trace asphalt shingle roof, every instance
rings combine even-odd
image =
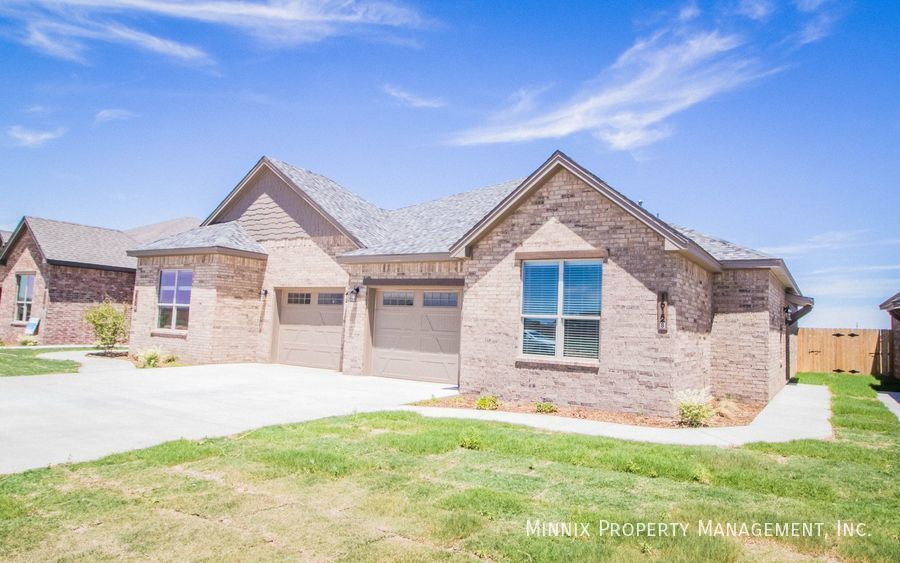
[[[389,234],[386,228],[388,212],[369,202],[328,178],[319,174],[293,166],[277,159],[267,158],[270,162],[309,196],[318,206],[367,247],[376,245]]]
[[[891,311],[895,310],[900,309],[900,292],[898,292],[883,303],[880,306],[881,309]]]
[[[507,196],[521,184],[522,180],[513,180],[394,210],[386,210],[366,200],[326,177],[270,157],[264,158],[283,174],[316,205],[362,244],[363,248],[347,252],[344,256],[372,256],[392,254],[418,254],[447,252],[454,243],[461,238]],[[773,258],[767,254],[688,228],[670,225],[674,229],[691,240],[717,260],[760,260]]]
[[[728,260],[743,260],[772,259],[773,257],[759,251],[746,247],[741,246],[719,238],[688,228],[672,224],[669,225],[685,236],[692,240],[717,260],[721,261]]]
[[[8,241],[12,234],[12,232],[10,231],[0,230],[0,249]]]
[[[51,262],[63,262],[91,266],[131,269],[136,269],[136,260],[126,255],[126,250],[135,244],[133,239],[123,232],[117,230],[33,217],[25,217],[26,223],[46,259]]]
[[[237,221],[230,221],[196,228],[152,242],[135,247],[133,243],[131,249],[136,252],[162,250],[194,249],[199,248],[223,248],[266,255],[267,253],[264,247],[251,237]]]
[[[193,229],[200,225],[201,220],[193,217],[183,217],[175,219],[128,229],[124,231],[127,234],[139,244],[143,244],[151,242]]]

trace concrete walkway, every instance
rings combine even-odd
[[[684,445],[731,447],[754,442],[782,442],[804,439],[828,439],[832,437],[830,398],[830,392],[826,386],[798,384],[793,384],[785,387],[760,413],[749,426],[737,427],[701,428],[654,428],[538,414],[451,408],[408,406],[404,409],[430,417],[462,418],[504,422],[523,425],[546,430],[615,438],[634,441]]]
[[[37,357],[41,359],[60,360],[69,360],[78,362],[81,366],[78,372],[79,374],[98,373],[102,373],[112,371],[129,371],[137,369],[132,362],[125,358],[105,357],[92,356],[87,354],[95,354],[99,351],[62,351],[39,354]]]
[[[892,412],[900,419],[900,392],[883,392],[877,394],[880,401]]]

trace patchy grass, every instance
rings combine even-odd
[[[66,360],[58,360],[38,359],[36,355],[52,352],[88,350],[94,350],[93,346],[83,348],[68,348],[16,349],[0,348],[0,377],[11,376],[34,375],[57,373],[77,373],[79,366],[77,362]]]
[[[412,413],[374,413],[265,428],[224,439],[173,442],[96,461],[0,477],[0,560],[193,559],[392,560],[488,560],[733,561],[840,559],[864,561],[900,561],[900,482],[895,478],[900,451],[900,423],[874,399],[873,377],[803,375],[803,382],[829,385],[834,393],[836,437],[833,441],[804,441],[726,449],[667,446],[544,432],[508,425],[475,421],[427,419]],[[825,522],[828,537],[736,538],[697,536],[698,520],[722,522]],[[599,519],[621,522],[684,522],[690,525],[688,538],[597,536]],[[534,537],[524,533],[527,519],[591,523],[592,537]],[[837,520],[863,522],[869,537],[836,537],[832,527]]]

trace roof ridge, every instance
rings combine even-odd
[[[277,164],[283,165],[304,173],[319,177],[339,187],[357,199],[370,205],[384,212],[390,211],[372,202],[333,179],[321,173],[305,168],[294,165],[283,160],[266,155],[263,157]]]
[[[24,216],[25,220],[36,219],[40,221],[45,221],[60,224],[64,224],[81,227],[115,232],[130,236],[124,230],[81,223],[71,221],[67,221],[29,215]]]

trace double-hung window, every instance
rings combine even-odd
[[[523,355],[568,358],[599,359],[602,275],[602,262],[594,260],[561,260],[557,261],[523,261],[522,350]]]
[[[191,270],[176,269],[160,271],[157,328],[187,330],[189,322],[191,291],[193,274]]]
[[[14,320],[18,322],[27,322],[31,315],[35,277],[35,274],[18,274],[16,277],[17,286],[15,308],[15,315]]]

